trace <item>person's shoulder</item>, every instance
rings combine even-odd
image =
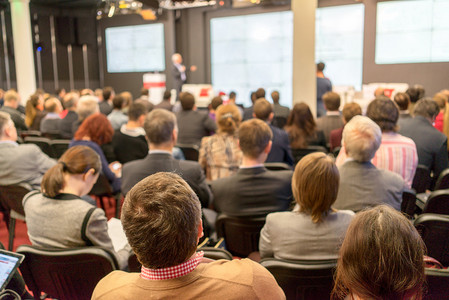
[[[246,259],[227,261],[229,260],[219,260],[209,263],[205,264],[203,268],[202,276],[217,279],[221,279],[230,282],[241,283],[239,284],[244,285],[251,286],[253,283],[253,273],[256,273],[270,275],[270,273],[263,267],[259,264],[249,259],[245,258]]]
[[[198,162],[194,161],[186,160],[178,160],[179,162],[180,167],[184,170],[201,170],[201,166]]]
[[[147,158],[146,156],[145,158],[141,159],[133,160],[126,163],[122,167],[124,171],[128,170],[132,170],[142,168],[143,163],[144,163]]]
[[[106,276],[98,282],[92,295],[92,299],[111,299],[116,300],[118,295],[122,294],[124,288],[128,286],[134,286],[135,282],[139,280],[140,273],[130,273],[122,271],[113,271]]]
[[[389,170],[381,169],[378,168],[379,173],[381,174],[384,179],[384,180],[387,185],[400,186],[404,186],[404,181],[402,177],[398,174]]]
[[[275,178],[280,179],[284,181],[288,181],[290,184],[291,179],[293,175],[293,171],[291,170],[277,170],[275,171],[271,170],[267,170],[265,176]]]
[[[25,153],[43,154],[42,150],[35,144],[30,143],[28,144],[19,144],[18,148],[17,146],[17,150],[20,154],[20,152]]]

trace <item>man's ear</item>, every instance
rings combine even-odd
[[[176,145],[178,136],[178,130],[175,128],[172,133],[172,138],[174,145]]]
[[[272,141],[270,140],[266,147],[265,146],[264,153],[269,154],[271,150],[272,146]]]
[[[198,237],[197,235],[198,240],[198,242],[200,238],[204,236],[203,227],[202,221],[201,219],[198,225]]]
[[[271,112],[268,117],[268,120],[267,121],[271,123],[272,119],[273,121],[274,116],[274,112]]]

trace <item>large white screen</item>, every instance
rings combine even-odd
[[[247,106],[251,105],[250,93],[260,87],[265,87],[268,100],[270,91],[276,90],[280,91],[280,101],[282,105],[291,106],[292,100],[292,55],[293,15],[291,11],[267,13],[233,17],[215,18],[211,20],[211,57],[212,83],[215,90],[224,92],[237,91],[237,101]]]
[[[408,0],[404,1],[378,2],[377,7],[376,53],[374,61],[378,64],[433,62],[449,61],[449,0]]]
[[[130,72],[165,71],[165,65],[164,29],[163,24],[149,24],[147,25],[142,25],[118,27],[113,27],[105,29],[106,45],[107,67],[109,73]]]
[[[330,79],[333,85],[337,85],[354,86],[356,89],[361,90],[362,81],[363,55],[364,4],[353,4],[340,6],[318,8],[316,14],[316,38],[315,53],[317,62],[321,61],[325,63],[326,67],[324,71],[326,77]]]

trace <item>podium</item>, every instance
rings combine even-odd
[[[155,105],[159,104],[163,99],[163,95],[166,89],[166,76],[165,74],[157,73],[147,73],[143,75],[143,86],[149,90],[149,102],[153,103]]]

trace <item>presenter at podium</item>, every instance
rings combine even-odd
[[[186,69],[185,65],[182,64],[183,60],[181,55],[178,53],[176,53],[172,55],[173,68],[172,71],[174,82],[174,87],[177,92],[178,96],[182,89],[182,85],[187,81]],[[194,65],[192,65],[189,70],[193,72],[197,70],[197,67]]]

